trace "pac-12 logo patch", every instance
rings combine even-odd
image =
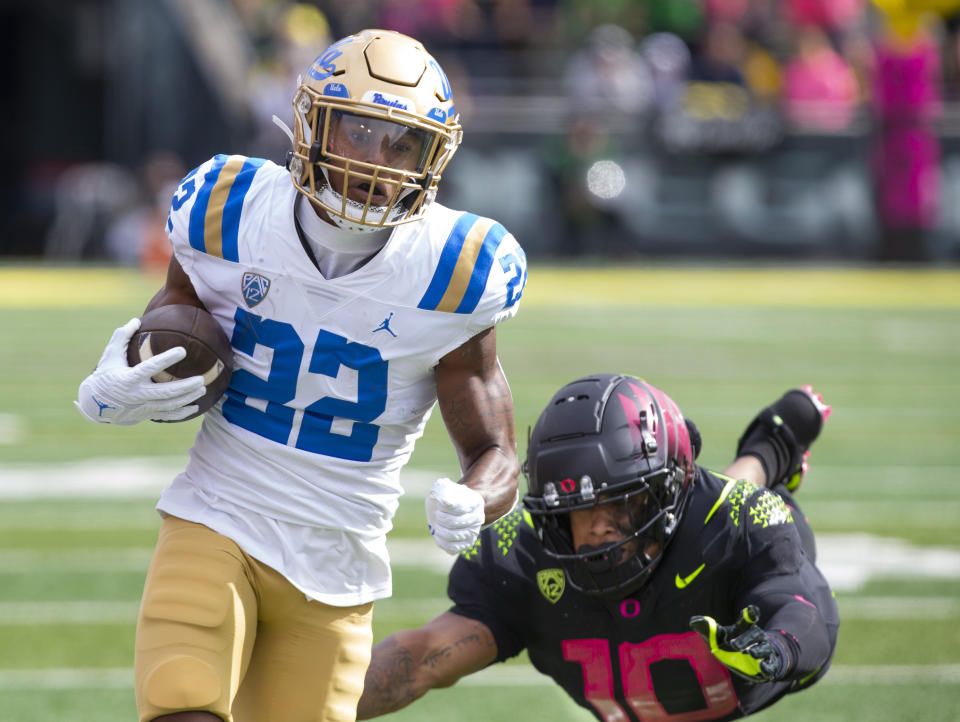
[[[266,296],[271,284],[271,280],[257,273],[249,272],[245,272],[242,278],[242,295],[248,307],[253,307],[260,303]]]
[[[541,570],[537,572],[537,580],[540,591],[547,600],[552,603],[556,603],[561,597],[565,589],[565,575],[562,569],[556,568],[550,568]]]

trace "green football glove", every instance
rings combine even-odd
[[[759,610],[755,605],[749,605],[741,611],[740,617],[734,625],[721,626],[713,618],[706,616],[692,616],[689,621],[690,627],[702,637],[716,658],[735,674],[754,682],[766,682],[781,679],[786,672],[787,662],[785,649],[766,632],[757,625],[759,621]]]

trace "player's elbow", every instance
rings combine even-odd
[[[361,720],[373,719],[402,709],[420,697],[423,693],[416,695],[398,695],[396,690],[387,695],[375,694],[368,694],[366,687],[358,705],[356,719]]]
[[[429,687],[409,678],[394,678],[388,681],[381,678],[372,678],[368,669],[363,692],[357,707],[357,720],[371,719],[400,710],[421,697],[428,691]]]
[[[447,686],[439,677],[429,655],[429,649],[423,646],[419,630],[403,630],[392,635],[374,647],[371,661],[366,673],[363,692],[358,704],[357,720],[371,719],[400,710],[421,697],[436,686]]]

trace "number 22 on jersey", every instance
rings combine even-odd
[[[231,342],[235,349],[253,358],[257,344],[273,351],[268,377],[264,379],[244,369],[235,370],[222,409],[224,417],[230,422],[266,438],[310,452],[355,461],[369,461],[379,435],[379,426],[372,423],[386,408],[388,363],[375,348],[351,341],[320,328],[309,361],[308,372],[335,378],[342,367],[357,371],[357,401],[327,396],[318,399],[306,406],[295,439],[290,439],[296,409],[288,404],[296,397],[301,364],[305,351],[305,345],[294,327],[289,323],[265,318],[238,307],[234,315],[235,325]],[[350,434],[337,433],[331,429],[334,419],[353,421]],[[248,404],[248,399],[261,399],[266,402],[264,409]]]

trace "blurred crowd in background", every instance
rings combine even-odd
[[[15,40],[5,59],[24,76],[0,101],[7,133],[0,254],[41,255],[58,260],[97,259],[161,267],[169,256],[162,226],[172,191],[184,173],[216,152],[239,153],[282,161],[289,142],[271,121],[274,113],[288,122],[297,77],[331,41],[367,26],[399,30],[423,41],[449,75],[465,129],[465,143],[441,189],[440,201],[500,218],[534,256],[782,256],[907,262],[960,260],[960,114],[952,110],[960,100],[960,0],[315,0],[93,0],[71,3],[0,0],[0,20]]]

